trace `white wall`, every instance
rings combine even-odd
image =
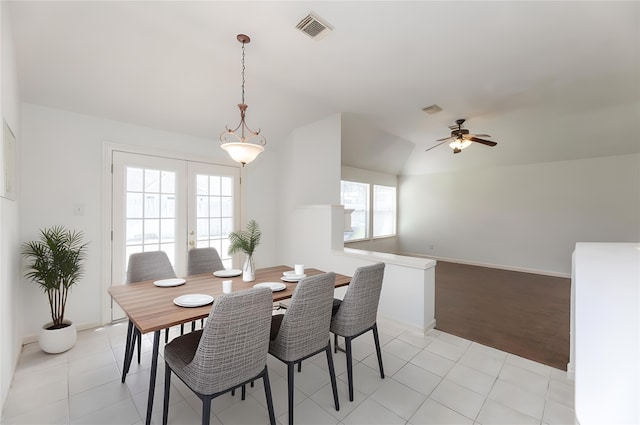
[[[627,155],[476,170],[467,172],[447,173],[413,176],[401,176],[399,184],[399,247],[402,252],[428,255],[432,258],[453,259],[459,261],[568,276],[571,271],[571,254],[576,242],[638,242],[640,234],[640,154]]]
[[[579,243],[575,245],[572,302],[572,308],[576,314],[572,321],[573,337],[571,341],[576,356],[571,359],[575,367],[575,408],[576,422],[582,425],[603,424],[640,424],[640,312],[640,244],[600,243]]]
[[[0,405],[4,405],[21,349],[22,326],[21,295],[22,289],[21,274],[19,224],[19,198],[13,201],[0,197],[0,385]],[[0,25],[1,35],[0,58],[1,95],[0,104],[0,115],[7,123],[16,137],[16,173],[19,173],[19,165],[21,138],[21,121],[19,103],[18,85],[15,60],[15,52],[13,46],[10,21],[6,2],[0,2]],[[19,175],[17,181],[18,197],[20,192]]]
[[[39,229],[56,223],[85,232],[85,240],[90,242],[85,275],[80,283],[73,288],[68,301],[67,314],[79,327],[100,324],[102,299],[109,296],[101,287],[103,246],[102,215],[102,155],[104,142],[155,149],[189,155],[204,160],[226,164],[230,161],[215,138],[201,139],[82,115],[30,104],[23,104],[23,150],[25,154],[22,166],[22,240],[37,238]],[[253,202],[244,206],[246,217],[255,218],[261,225],[265,237],[259,249],[258,264],[272,264],[275,260],[275,217],[271,208],[263,208],[263,204],[275,191],[275,155],[266,153],[244,169],[245,197]],[[22,332],[25,337],[33,335],[48,318],[47,300],[36,286],[25,284],[22,305],[24,325]],[[84,204],[84,215],[76,217],[73,213],[74,204]]]
[[[278,208],[278,251],[280,264],[293,264],[298,261],[294,247],[300,236],[296,232],[292,232],[290,224],[293,219],[294,209],[301,205],[316,204],[339,204],[340,198],[340,137],[341,117],[339,113],[295,130],[284,142],[280,152],[278,166],[278,196],[273,198],[272,205]],[[310,227],[315,224],[309,223]]]

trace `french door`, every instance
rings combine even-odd
[[[228,234],[239,227],[240,173],[239,168],[185,160],[117,151],[112,151],[112,202],[111,285],[117,285],[125,283],[127,261],[130,254],[140,252],[161,250],[166,252],[178,276],[186,276],[186,259],[188,249],[196,247],[216,247],[226,268],[231,267],[233,259],[227,253],[229,243]],[[123,318],[124,314],[117,305],[112,304],[111,320]]]

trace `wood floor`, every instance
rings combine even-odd
[[[438,261],[436,266],[435,305],[436,329],[452,334],[560,369],[565,370],[569,360],[570,298],[570,279]]]

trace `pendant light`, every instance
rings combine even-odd
[[[245,119],[246,110],[248,106],[245,102],[245,45],[251,41],[249,36],[242,34],[238,34],[236,38],[242,45],[242,103],[238,104],[241,120],[237,127],[230,129],[227,126],[225,131],[219,136],[222,143],[221,148],[227,151],[230,156],[233,160],[242,164],[242,166],[253,161],[260,153],[264,151],[264,145],[266,145],[266,140],[264,136],[260,135],[260,129],[253,131],[247,125]],[[258,136],[257,142],[249,141]]]

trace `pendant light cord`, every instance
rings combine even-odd
[[[242,78],[242,104],[245,104],[245,42],[242,42],[242,74],[241,72]]]

